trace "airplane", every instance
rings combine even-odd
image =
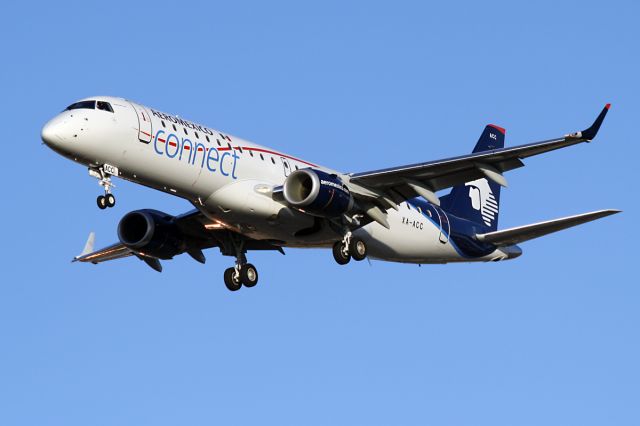
[[[112,177],[117,177],[185,199],[193,206],[192,210],[176,216],[153,209],[134,210],[124,215],[117,226],[118,243],[94,251],[95,233],[90,234],[84,250],[72,260],[96,264],[133,255],[160,273],[162,269],[161,261],[186,253],[199,263],[206,263],[203,250],[217,247],[224,256],[235,257],[235,265],[226,269],[223,274],[225,286],[232,292],[258,283],[258,269],[247,261],[247,251],[273,250],[284,254],[284,248],[331,248],[335,262],[341,265],[367,258],[396,262],[419,264],[502,261],[517,258],[523,253],[519,243],[621,212],[617,210],[601,210],[502,230],[498,229],[501,187],[507,187],[505,172],[522,167],[526,158],[594,139],[610,107],[606,105],[589,128],[557,138],[505,148],[505,129],[491,123],[485,127],[471,154],[450,158],[371,171],[343,173],[122,98],[95,96],[74,102],[44,125],[41,132],[42,141],[55,152],[88,168],[89,175],[97,179],[104,192],[96,200],[100,210],[115,206]],[[435,193],[450,188],[450,193],[440,196]]]

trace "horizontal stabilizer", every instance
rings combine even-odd
[[[482,234],[477,234],[475,237],[478,241],[493,244],[497,246],[505,246],[512,245],[536,238],[565,229],[611,215],[620,213],[620,210],[601,210],[552,220],[513,228]]]

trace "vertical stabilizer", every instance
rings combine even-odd
[[[500,195],[500,186],[492,180],[482,178],[453,187],[450,194],[441,198],[443,209],[452,215],[484,225],[490,231],[497,230],[498,222]],[[472,153],[504,148],[506,129],[490,124],[485,127]]]

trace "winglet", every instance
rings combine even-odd
[[[95,232],[90,232],[90,233],[87,240],[83,250],[79,255],[75,257],[72,261],[73,262],[77,261],[80,258],[84,256],[93,252],[94,250],[95,236]]]
[[[589,140],[593,140],[597,134],[602,123],[611,105],[610,103],[607,103],[592,125],[587,129],[582,131],[575,135],[579,137],[579,138]]]

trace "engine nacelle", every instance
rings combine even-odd
[[[162,259],[169,259],[176,255],[185,251],[186,244],[184,235],[180,231],[175,223],[174,217],[165,213],[156,210],[146,209],[129,212],[120,221],[118,227],[118,236],[122,244],[137,252]]]
[[[347,187],[338,176],[314,169],[307,168],[294,171],[286,178],[283,188],[283,194],[285,199],[291,206],[320,217],[337,217],[349,211],[353,205],[353,199]]]

